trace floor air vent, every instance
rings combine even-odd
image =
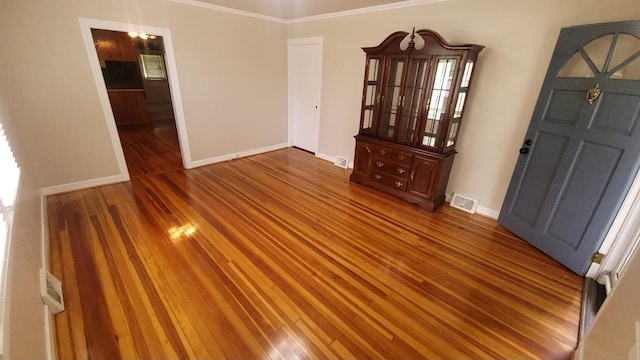
[[[453,197],[450,203],[451,206],[473,214],[476,210],[478,204],[477,200],[473,199],[454,193]]]
[[[334,164],[337,166],[347,169],[349,163],[349,159],[341,156],[336,156]]]

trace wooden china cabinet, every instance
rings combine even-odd
[[[354,168],[349,180],[367,185],[397,196],[431,211],[444,203],[446,186],[456,152],[455,147],[477,58],[483,46],[471,44],[459,45],[449,44],[436,32],[429,30],[418,30],[411,34],[401,31],[390,34],[379,46],[362,48],[366,54],[366,62],[359,133],[356,137]]]

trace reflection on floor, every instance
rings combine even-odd
[[[151,174],[156,174],[183,168],[176,127],[174,122],[164,122],[159,124],[138,126],[126,126],[118,128],[119,135],[131,179]]]
[[[500,226],[494,220],[443,206],[432,214],[395,197],[349,182],[350,172],[298,149],[285,149],[192,169],[138,177],[130,181],[47,197],[51,272],[63,282],[67,309],[54,317],[58,359],[537,359],[569,359],[576,344],[580,311],[582,279]]]

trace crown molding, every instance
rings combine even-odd
[[[169,0],[174,2],[223,12],[265,20],[280,23],[289,24],[320,20],[368,13],[373,12],[397,9],[408,7],[435,3],[449,1],[447,0],[409,0],[388,4],[343,11],[291,19],[284,19],[260,14],[211,4],[195,0]]]
[[[368,13],[373,12],[397,9],[414,6],[423,5],[447,1],[449,0],[408,0],[399,2],[362,8],[337,12],[318,15],[298,18],[283,21],[288,24],[289,24],[320,20],[321,20]]]
[[[214,10],[243,16],[251,17],[274,22],[281,23],[286,23],[286,20],[279,18],[246,11],[215,5],[199,1],[193,0],[169,0],[173,2]]]

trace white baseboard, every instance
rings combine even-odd
[[[41,252],[41,265],[45,270],[49,271],[49,260],[47,255],[49,247],[48,236],[48,229],[47,210],[46,195],[41,192],[40,200],[41,212],[40,210],[41,221],[41,243],[42,247]]]
[[[493,219],[498,219],[499,213],[501,212],[479,205],[478,205],[476,209],[476,213]],[[450,194],[445,194],[446,198],[445,199],[446,202],[450,203],[451,200],[453,196]]]
[[[47,271],[50,271],[49,256],[48,258],[49,248],[49,240],[46,196],[45,189],[41,189],[40,203],[41,209],[40,213],[41,215],[41,267]],[[55,342],[55,331],[53,323],[53,316],[49,310],[48,306],[44,303],[43,308],[43,312],[45,329],[45,343],[47,356],[47,360],[57,360],[57,352]]]
[[[43,305],[44,318],[45,328],[45,340],[46,344],[47,360],[57,360],[57,351],[55,343],[55,332],[53,322],[53,316],[49,310],[48,305]]]
[[[478,205],[477,209],[476,210],[477,213],[488,217],[497,220],[500,212],[493,209],[492,209]]]
[[[71,183],[42,188],[40,193],[45,196],[79,190],[98,186],[128,181],[129,179],[128,174],[126,175],[117,175],[106,177],[94,179]]]
[[[265,147],[253,149],[248,150],[205,159],[192,161],[191,164],[192,167],[199,167],[230,160],[238,158],[245,157],[277,150],[289,147],[289,143],[282,143]]]
[[[330,162],[335,163],[336,159],[336,157],[325,154],[320,153],[316,153],[315,156],[319,158]],[[348,166],[348,168],[353,169],[353,161],[350,160]]]
[[[584,357],[584,342],[582,341],[580,341],[576,349],[573,354],[572,359],[575,360],[582,360]]]

